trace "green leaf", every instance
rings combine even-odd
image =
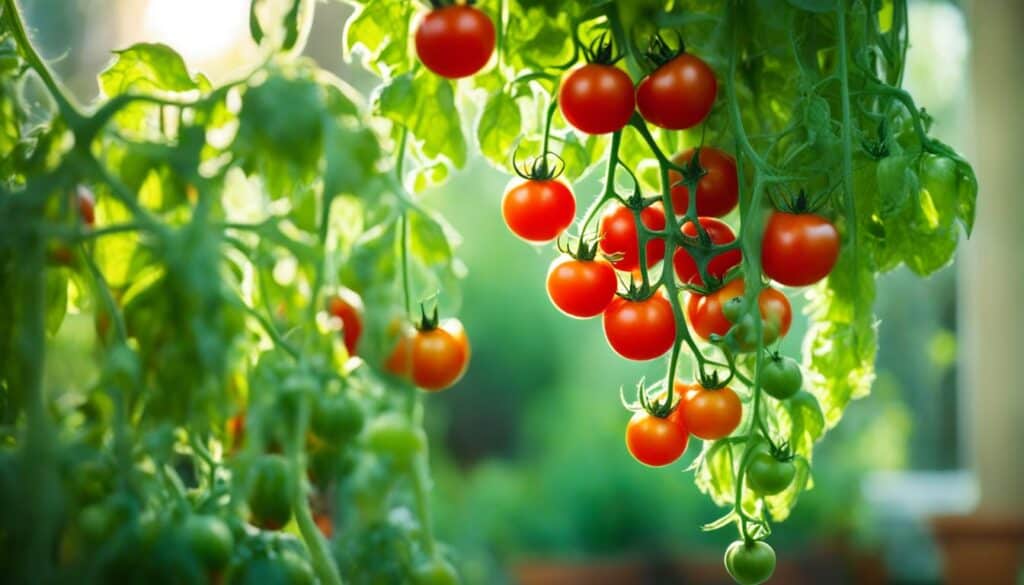
[[[249,24],[250,34],[252,38],[257,44],[261,43],[264,37],[264,32],[258,16],[258,8],[263,0],[252,0],[250,5],[249,20]]]
[[[410,131],[425,156],[431,160],[444,155],[456,167],[461,168],[466,163],[467,149],[458,111],[455,107],[452,84],[422,68],[415,75],[407,74],[399,76],[383,87],[376,102],[376,111]]]
[[[700,464],[695,475],[695,483],[702,492],[708,494],[717,505],[729,505],[734,501],[735,497],[734,465],[738,460],[734,455],[733,443],[727,440],[714,441],[705,441]]]
[[[408,54],[409,36],[409,21],[412,15],[412,4],[404,0],[378,0],[361,5],[353,16],[348,19],[345,27],[343,44],[346,52],[346,57],[350,59],[356,53],[363,53],[363,66],[382,76],[401,74],[408,70],[410,61]]]
[[[481,153],[493,164],[498,168],[504,170],[509,169],[513,151],[517,140],[522,134],[522,118],[520,108],[515,99],[503,92],[492,93],[485,106],[477,126],[477,137]]]
[[[140,43],[123,50],[115,51],[116,60],[99,75],[100,89],[104,95],[110,97],[128,92],[151,93],[169,92],[178,93],[198,90],[198,85],[190,75],[181,56],[165,44]]]
[[[68,273],[64,270],[48,270],[46,277],[46,314],[45,318],[47,333],[52,336],[57,333],[67,313],[68,299]]]

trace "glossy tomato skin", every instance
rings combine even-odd
[[[792,358],[775,355],[766,362],[761,372],[761,381],[764,391],[778,400],[785,400],[797,394],[802,386],[802,374],[799,364]]]
[[[292,489],[291,469],[287,460],[282,455],[263,455],[253,465],[248,497],[248,503],[251,513],[251,520],[254,525],[267,530],[278,530],[288,523],[292,515],[291,503]]]
[[[363,330],[363,319],[364,307],[361,299],[358,294],[348,288],[343,288],[328,300],[328,312],[334,317],[340,319],[343,325],[342,333],[346,349],[350,355],[356,355],[359,340]]]
[[[548,273],[546,286],[551,301],[563,313],[576,318],[590,318],[602,314],[615,297],[618,283],[614,268],[606,260],[587,260],[575,259],[569,256],[562,256],[553,262]]]
[[[433,329],[417,330],[401,335],[395,349],[385,364],[385,368],[393,374],[410,379],[416,386],[428,391],[440,391],[454,385],[464,374],[468,366],[471,352],[469,341],[461,322],[456,319],[446,319]]]
[[[639,268],[639,256],[638,235],[633,213],[628,207],[617,205],[608,211],[602,218],[600,225],[600,248],[603,253],[609,256],[617,255],[621,257],[611,262],[615,268],[624,271],[631,271]],[[649,230],[665,230],[666,220],[662,206],[655,204],[640,211],[640,219]],[[653,266],[663,259],[665,252],[665,240],[658,238],[652,238],[647,242],[646,253],[648,267]]]
[[[697,383],[685,384],[676,380],[675,389],[682,397],[680,408],[683,413],[683,422],[691,434],[704,440],[717,440],[729,436],[738,426],[742,418],[742,405],[737,395],[731,388],[707,389]]]
[[[721,336],[726,334],[733,325],[723,314],[723,307],[730,300],[744,294],[744,284],[742,279],[735,279],[720,289],[708,295],[691,294],[687,304],[686,313],[695,333],[704,339],[710,339],[712,334]],[[791,326],[792,318],[792,310],[789,301],[779,290],[765,287],[759,295],[759,307],[762,318],[778,325],[778,337],[785,336]]]
[[[574,197],[570,189],[562,182],[555,180],[526,180],[511,188],[505,195],[502,202],[502,212],[507,227],[518,237],[531,243],[544,243],[553,240],[572,224],[575,217],[576,206]]]
[[[796,214],[776,211],[770,217],[766,225],[762,245],[762,266],[766,275],[780,284],[791,286],[806,286],[818,282],[830,273],[838,258],[840,247],[839,233],[833,224],[819,215],[807,213]]]
[[[574,70],[564,79],[559,94],[559,106],[564,117],[575,128],[587,134],[604,134],[621,130],[629,121],[635,109],[635,100],[632,80],[627,73],[615,66],[596,63],[589,63]]]
[[[481,70],[488,62],[495,46],[495,27],[486,14],[474,7],[462,5],[453,5],[433,10],[426,14],[417,29],[415,35],[415,43],[418,57],[428,69],[443,77],[454,79],[470,76]]]
[[[626,445],[631,455],[642,464],[654,467],[661,467],[672,463],[679,459],[686,450],[689,434],[682,419],[681,410],[677,408],[672,414],[664,418],[655,416],[643,411],[636,412],[628,423],[626,431]]]
[[[740,540],[734,542],[729,546],[725,555],[725,564],[728,571],[738,585],[759,585],[767,581],[773,574],[776,564],[776,555],[771,546],[762,541],[752,541],[748,543]]]
[[[793,481],[796,471],[794,464],[790,461],[780,461],[765,449],[760,449],[752,455],[747,465],[746,477],[748,486],[756,493],[760,495],[775,495],[784,491]]]
[[[673,263],[677,277],[684,283],[700,286],[704,284],[696,263],[689,252],[684,247],[679,247],[674,254]],[[713,245],[724,245],[734,242],[736,238],[731,228],[723,221],[710,217],[700,217],[698,221],[707,234]],[[742,256],[740,249],[736,248],[716,255],[708,263],[707,270],[709,275],[720,280],[727,274],[730,269],[741,262]],[[692,222],[686,222],[681,229],[683,234],[696,239],[699,235],[696,225]]]
[[[618,297],[613,300],[605,312],[603,318],[604,331],[609,344],[616,353],[625,358],[638,361],[644,361],[654,359],[666,353],[673,345],[676,333],[675,320],[670,302],[659,292],[646,299],[634,301]]]
[[[684,53],[668,61],[642,80],[637,88],[636,96],[637,106],[644,119],[657,126],[671,130],[682,130],[690,128],[702,122],[710,112],[717,94],[717,82],[713,70],[701,59],[688,53]]]
[[[190,515],[185,521],[183,527],[185,538],[193,552],[207,571],[219,571],[227,566],[234,550],[234,537],[228,525],[218,517],[207,515]]]
[[[697,191],[697,212],[698,216],[719,217],[727,215],[737,206],[739,198],[739,188],[736,161],[732,156],[717,148],[704,146],[700,149],[699,163],[706,173],[698,180]],[[685,184],[681,184],[682,176],[672,169],[669,174],[674,213],[681,216],[688,211],[689,199],[689,191]],[[677,165],[684,167],[689,164],[694,154],[694,149],[690,149],[675,156],[673,160]]]

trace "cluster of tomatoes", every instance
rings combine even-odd
[[[471,353],[469,341],[461,322],[455,318],[439,320],[436,311],[432,317],[426,315],[414,326],[401,326],[394,348],[382,365],[385,371],[400,378],[410,381],[419,388],[429,391],[439,391],[449,388],[460,380],[467,370]],[[342,288],[328,299],[327,308],[330,315],[341,321],[344,343],[350,356],[358,356],[358,344],[363,331],[364,306],[358,294],[348,288]]]

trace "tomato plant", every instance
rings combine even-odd
[[[950,262],[960,233],[972,230],[977,186],[972,168],[955,150],[929,136],[929,119],[901,86],[907,39],[907,2],[569,2],[433,3],[427,13],[395,0],[359,0],[344,27],[345,54],[380,79],[367,98],[307,60],[298,59],[316,9],[313,0],[253,0],[249,31],[266,59],[217,86],[163,44],[139,44],[119,51],[100,77],[97,102],[84,106],[68,93],[32,45],[15,0],[0,0],[0,275],[0,370],[2,457],[0,540],[10,545],[12,581],[63,581],[84,573],[112,583],[134,574],[160,574],[181,582],[197,582],[232,549],[223,577],[228,582],[451,582],[457,578],[430,528],[428,440],[421,426],[423,392],[452,386],[464,373],[471,352],[456,312],[459,274],[451,229],[418,196],[468,164],[471,143],[496,168],[513,173],[519,150],[542,162],[561,161],[559,183],[527,183],[508,198],[513,232],[576,253],[549,272],[549,293],[556,306],[574,317],[602,314],[611,347],[630,360],[667,356],[663,378],[638,383],[629,415],[652,426],[673,420],[674,451],[689,433],[703,440],[692,466],[697,487],[728,509],[710,528],[734,527],[740,537],[726,552],[725,567],[739,583],[763,583],[775,568],[771,523],[784,521],[810,482],[814,445],[840,420],[849,400],[869,394],[876,343],[872,305],[877,274],[903,264],[924,275]],[[48,349],[65,321],[84,311],[96,316],[96,375],[76,389],[47,388],[43,375]],[[793,318],[789,301],[770,283],[811,287],[803,362],[777,356],[765,346],[787,333]],[[366,301],[360,312],[330,301],[344,288]],[[186,518],[222,518],[233,540],[209,521],[182,531]],[[325,514],[333,521],[329,546],[315,518]],[[554,180],[547,171],[524,180]]]

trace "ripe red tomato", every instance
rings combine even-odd
[[[79,214],[84,225],[90,227],[95,226],[95,197],[89,189],[83,186],[79,186],[76,190],[76,202]]]
[[[547,291],[554,305],[560,310],[570,316],[580,318],[589,318],[601,314],[614,299],[618,284],[614,268],[605,260],[587,260],[575,259],[570,256],[562,256],[553,262],[547,275]]]
[[[409,377],[416,386],[429,391],[440,391],[454,385],[464,374],[468,366],[471,351],[468,338],[460,321],[456,319],[446,319],[434,328],[414,331],[401,336],[392,354],[386,362],[385,368],[390,372],[401,377]]]
[[[673,261],[676,274],[681,281],[688,284],[704,285],[696,262],[685,248],[679,247],[674,254]],[[706,232],[712,244],[719,245],[729,244],[735,241],[735,236],[729,225],[717,219],[709,217],[700,217],[698,220]],[[741,252],[738,248],[717,254],[708,262],[707,271],[710,276],[720,279],[733,267],[739,264],[742,258]],[[688,221],[683,226],[681,230],[684,235],[695,238],[699,235],[696,225]]]
[[[487,64],[495,46],[495,27],[486,14],[473,6],[453,5],[433,10],[425,15],[415,32],[415,43],[418,57],[428,69],[441,76],[451,79],[466,77],[475,74]]]
[[[765,274],[779,283],[790,286],[805,286],[816,283],[830,273],[838,258],[840,246],[840,236],[834,225],[826,219],[816,214],[806,213],[796,214],[776,211],[771,215],[766,225],[762,245],[762,263]]]
[[[629,208],[617,204],[603,216],[600,225],[600,250],[609,256],[620,255],[621,257],[611,262],[615,268],[625,271],[631,271],[639,268],[639,256],[638,235],[633,214]],[[640,211],[641,222],[650,230],[663,230],[667,224],[662,205],[655,204]],[[665,256],[665,241],[660,238],[653,238],[647,242],[646,253],[648,267],[655,265]]]
[[[596,63],[589,63],[575,70],[566,77],[562,84],[559,94],[559,105],[564,118],[577,129],[588,134],[603,134],[618,131],[628,123],[635,109],[635,103],[633,83],[628,74],[616,66]]]
[[[722,312],[722,307],[731,299],[744,294],[744,284],[741,278],[730,282],[720,289],[708,295],[691,294],[687,306],[687,316],[696,334],[705,339],[709,339],[712,334],[725,335],[733,325]],[[763,289],[759,295],[758,302],[762,318],[771,321],[778,326],[778,337],[786,336],[792,321],[792,310],[789,301],[780,291],[769,287]]]
[[[706,389],[698,383],[686,384],[676,380],[674,390],[682,396],[682,402],[677,410],[682,410],[683,421],[690,433],[704,440],[715,440],[727,437],[738,427],[742,417],[742,405],[736,393],[729,387],[718,389]]]
[[[706,174],[699,179],[697,186],[697,212],[699,216],[721,217],[732,211],[738,203],[739,192],[736,162],[733,157],[721,150],[711,147],[701,147],[699,161]],[[674,212],[678,215],[687,213],[689,202],[689,190],[684,184],[677,184],[682,180],[682,176],[672,169],[669,173],[671,192]],[[675,156],[673,160],[678,165],[684,167],[689,164],[694,154],[694,149],[690,149]]]
[[[652,467],[665,466],[679,459],[685,451],[688,443],[689,433],[683,421],[681,409],[677,408],[672,414],[665,418],[654,416],[644,411],[637,411],[630,420],[627,426],[625,440],[630,454],[639,462]]]
[[[515,235],[529,242],[541,243],[553,240],[570,226],[575,216],[576,206],[572,191],[563,183],[556,180],[535,180],[531,179],[514,186],[505,195],[502,202],[502,213],[507,226]]]
[[[619,297],[614,299],[605,312],[603,318],[603,324],[606,337],[613,350],[621,356],[631,360],[642,361],[654,359],[662,355],[671,349],[675,340],[676,328],[674,316],[670,302],[659,292],[644,300],[634,301]]]
[[[661,66],[641,81],[637,88],[636,95],[637,106],[642,116],[649,122],[659,127],[671,130],[681,130],[693,127],[703,121],[711,110],[717,94],[717,82],[713,71],[702,59],[687,53],[677,56]]]
[[[362,301],[358,294],[348,288],[343,288],[328,300],[328,311],[332,316],[341,320],[343,325],[342,331],[345,347],[350,355],[356,355],[357,346],[363,330],[363,313],[364,309]]]

